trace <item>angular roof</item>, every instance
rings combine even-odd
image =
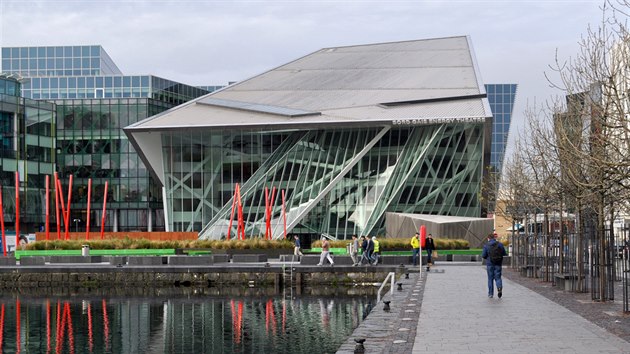
[[[325,48],[284,65],[184,104],[125,128],[129,136],[135,132],[177,129],[235,129],[276,126],[289,127],[345,126],[395,124],[401,120],[412,120],[412,124],[432,123],[437,119],[482,120],[492,116],[469,38],[465,36],[329,48]]]

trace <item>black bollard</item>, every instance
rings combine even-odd
[[[409,273],[407,273],[409,272],[405,273],[405,279],[409,279]]]
[[[362,338],[355,338],[354,340],[356,344],[355,346],[354,353],[365,353],[365,348],[363,344],[364,343],[366,339]]]
[[[398,287],[399,288],[396,290],[401,291],[403,290],[402,285],[402,283],[397,283]]]
[[[387,312],[391,311],[390,310],[390,305],[389,305],[391,301],[383,301],[384,305],[383,310]]]

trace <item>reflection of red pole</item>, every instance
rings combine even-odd
[[[55,211],[56,215],[57,235],[57,240],[61,239],[60,226],[61,226],[59,212],[59,199],[60,191],[58,183],[59,183],[58,176],[57,172],[54,173],[54,178],[53,183],[54,181],[55,199]]]
[[[109,322],[107,313],[106,302],[104,298],[102,301],[103,321],[103,327],[105,347],[105,352],[109,352]]]
[[[65,218],[65,240],[69,240],[69,229],[70,217],[72,189],[73,176],[72,173],[69,177],[68,195],[66,211]]]
[[[16,215],[15,219],[16,241],[15,240],[16,251],[19,244],[19,214],[20,210],[19,203],[19,174],[16,170],[15,175],[15,209]]]
[[[5,234],[4,219],[3,214],[2,193],[2,186],[0,186],[0,221],[2,246],[3,250],[3,255],[7,257],[6,239]]]
[[[91,191],[92,181],[90,177],[88,180],[88,187],[87,206],[86,225],[86,240],[89,240],[90,224],[90,209],[91,203],[90,205],[91,199]]]
[[[2,353],[3,339],[4,328],[5,308],[5,304],[3,304],[1,305],[0,314],[0,353]]]
[[[59,328],[58,329],[58,336],[56,345],[57,349],[57,354],[60,354],[62,349],[65,335],[66,321],[66,305],[68,305],[64,303],[63,311],[62,309],[61,312],[61,323]]]
[[[104,237],[104,228],[106,217],[106,205],[107,199],[108,185],[108,181],[105,182],[104,198],[103,203],[103,207],[101,221],[101,234],[100,236],[102,240]]]
[[[56,322],[56,353],[60,353],[61,351],[61,338],[62,334],[61,325],[61,306],[59,301],[58,299],[57,305],[57,309],[56,313],[57,317]]]
[[[285,197],[285,190],[282,190],[281,194],[282,196],[282,210],[284,226],[284,237],[286,240],[287,235],[286,216]]]
[[[65,303],[67,316],[68,326],[68,334],[69,344],[70,354],[74,354],[75,350],[72,321],[71,314],[71,308],[69,303]]]
[[[93,331],[92,320],[91,303],[88,303],[87,313],[88,317],[88,340],[89,350],[91,354],[93,351]]]
[[[47,299],[46,304],[46,327],[47,347],[47,353],[50,353],[51,337],[51,308],[50,301],[51,300]]]
[[[19,299],[16,299],[16,353],[19,353],[21,349],[21,307]]]
[[[49,225],[50,205],[50,201],[49,197],[50,191],[50,176],[46,174],[45,179],[45,190],[46,188],[45,201],[46,205],[45,206],[45,227],[46,239],[48,242],[50,236],[49,231]]]

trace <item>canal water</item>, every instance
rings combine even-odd
[[[122,296],[114,288],[109,296],[105,291],[98,294],[65,294],[61,296],[46,296],[23,294],[3,295],[0,299],[0,352],[7,353],[231,353],[334,353],[368,314],[374,301],[373,291],[338,291],[328,292],[317,289],[309,293],[274,293],[273,289],[209,292],[205,289],[187,289],[182,293],[167,291],[165,295],[146,297]]]

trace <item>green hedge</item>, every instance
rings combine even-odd
[[[381,250],[392,249],[402,249],[407,248],[411,249],[411,237],[407,238],[386,238],[376,237],[379,243],[379,247]],[[470,247],[468,240],[458,239],[448,239],[434,238],[434,242],[437,249],[467,249]],[[352,240],[338,240],[329,242],[331,248],[345,248],[346,246]],[[312,243],[312,248],[321,248],[321,240],[317,240]]]
[[[76,240],[63,240],[39,241],[28,244],[26,250],[77,250],[81,249],[83,245],[89,245],[91,249],[95,250],[106,249],[165,249],[188,248],[229,249],[293,249],[293,243],[288,240],[266,240],[259,238],[247,239],[243,241],[239,240],[183,240],[161,241],[155,241],[144,239],[132,239],[127,238],[123,239],[95,240],[86,241]]]

